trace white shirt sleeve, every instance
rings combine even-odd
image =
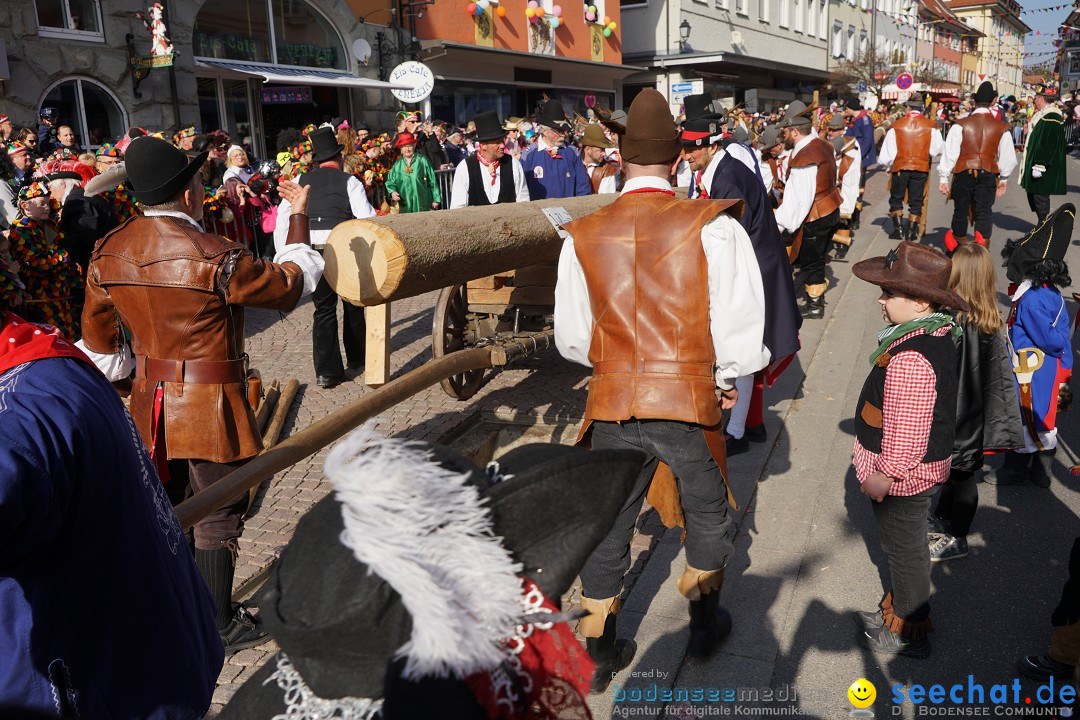
[[[274,232],[274,238],[275,252],[280,253],[285,246],[289,227],[289,218],[291,214],[291,203],[283,198],[277,209],[277,213]]]
[[[703,226],[701,235],[708,268],[709,314],[710,330],[716,358],[716,385],[723,389],[730,389],[738,377],[751,374],[767,366],[771,356],[763,341],[765,315],[764,292],[760,269],[749,237],[738,221],[725,213]]]
[[[791,168],[784,191],[784,201],[776,211],[777,223],[781,230],[794,233],[802,226],[812,206],[816,187],[816,166],[807,166]]]
[[[613,194],[617,192],[616,187],[616,183],[617,173],[601,179],[597,194]]]
[[[765,187],[766,193],[771,193],[775,183],[775,179],[772,172],[771,166],[763,160],[760,160],[759,165],[763,182]]]
[[[591,344],[594,322],[587,286],[583,270],[577,258],[572,237],[568,237],[564,242],[558,265],[558,274],[555,292],[554,322],[556,347],[563,357],[573,362],[591,367],[588,355]]]
[[[891,167],[896,155],[895,129],[889,129],[885,136],[880,150],[878,154],[878,162],[880,166],[888,172],[891,172]]]
[[[273,260],[275,264],[290,262],[299,266],[304,276],[304,283],[301,297],[309,295],[313,292],[322,276],[324,268],[324,260],[322,254],[311,248],[308,244],[300,243],[293,243],[278,249]]]
[[[468,189],[469,184],[468,171],[465,162],[461,162],[457,166],[454,173],[451,192],[451,198],[449,208],[454,209],[466,207],[468,203]]]
[[[531,200],[522,165],[517,159],[513,159],[512,163],[516,195],[516,202],[527,202]]]
[[[854,211],[859,195],[859,183],[861,176],[861,154],[857,148],[847,152],[847,156],[852,157],[853,161],[841,181],[841,188],[842,203],[840,209],[841,215],[850,216]]]
[[[364,185],[359,179],[354,176],[350,176],[347,185],[347,191],[350,202],[351,208],[354,218],[361,219],[372,217],[376,214],[369,201]]]
[[[999,182],[1006,182],[1011,173],[1017,168],[1017,159],[1011,131],[1003,134],[999,142],[998,154]]]
[[[938,171],[940,183],[951,184],[952,172],[959,155],[962,142],[963,129],[958,123],[954,123],[949,130],[945,140],[944,147],[938,167]]]
[[[931,136],[930,153],[931,157],[938,157],[943,151],[945,142],[942,136],[941,131],[937,128],[933,128],[931,132]]]
[[[134,359],[130,350],[126,345],[118,353],[97,353],[87,348],[81,338],[75,344],[94,364],[106,377],[109,381],[114,382],[128,378],[134,368]]]

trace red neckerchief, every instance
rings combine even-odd
[[[554,159],[561,159],[561,155],[559,155],[559,147],[549,147],[543,150],[548,154]]]
[[[860,119],[869,115],[869,113],[864,109],[859,112],[855,119],[856,121]]]
[[[496,184],[499,168],[499,160],[489,162],[483,158],[482,154],[478,152],[476,156],[482,166],[489,168],[491,178],[490,183],[492,187]]]
[[[59,357],[68,357],[82,361],[96,368],[86,355],[62,337],[57,329],[51,326],[34,324],[10,312],[4,312],[0,317],[0,373],[22,364],[41,359]]]
[[[703,171],[698,171],[697,176],[695,183],[699,196],[704,199],[710,199],[709,193],[703,184],[702,180],[703,176]]]
[[[503,648],[506,660],[492,671],[477,673],[464,679],[490,720],[554,720],[565,717],[590,719],[591,715],[585,700],[596,665],[576,639],[567,622],[537,624],[518,625],[514,636],[506,640]],[[522,603],[527,613],[559,612],[558,607],[539,590],[531,580],[522,578]]]
[[[922,116],[922,112],[913,110],[907,113],[906,116],[909,117],[916,115]]]
[[[319,168],[327,168],[340,169],[339,165],[335,162],[331,161],[329,162],[325,162],[318,165]]]
[[[674,196],[675,194],[674,190],[667,190],[659,188],[644,187],[638,189],[623,191],[622,195],[656,193]]]

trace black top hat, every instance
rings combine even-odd
[[[983,82],[982,82],[974,94],[972,99],[977,103],[992,103],[997,96],[997,92],[991,82],[988,80]]]
[[[340,144],[333,129],[327,127],[317,129],[308,136],[312,144],[313,162],[320,163],[330,160],[344,151],[344,145]]]
[[[476,139],[480,142],[493,142],[501,140],[506,137],[507,133],[499,119],[497,112],[493,111],[479,113],[475,116],[474,121],[476,129]]]
[[[143,205],[158,205],[170,200],[186,187],[190,180],[200,169],[208,156],[208,152],[202,152],[190,159],[183,152],[167,141],[149,136],[139,136],[130,142],[125,151],[125,160],[129,181],[136,199]]]
[[[712,105],[712,97],[707,94],[688,95],[683,100],[685,117],[681,127],[680,141],[684,146],[693,147],[698,147],[712,144],[718,140],[723,126],[724,114],[714,112]]]
[[[598,542],[605,536],[626,501],[645,460],[637,451],[596,451],[539,443],[514,448],[484,470],[446,447],[384,439],[365,426],[342,441],[327,458],[325,470],[336,490],[303,517],[257,601],[265,624],[282,651],[243,685],[220,716],[222,720],[269,717],[286,710],[286,689],[293,705],[313,695],[312,705],[334,703],[352,712],[333,717],[368,718],[367,712],[381,706],[383,718],[478,717],[478,699],[462,680],[503,668],[503,644],[524,621],[523,577],[557,605]],[[580,648],[556,616],[553,630],[569,640],[568,652]]]
[[[561,101],[554,99],[550,99],[543,104],[540,111],[537,115],[537,122],[541,125],[565,131],[570,130],[570,125],[566,117]]]
[[[1022,239],[1008,241],[1002,251],[1007,278],[1012,282],[1019,283],[1023,281],[1033,266],[1046,259],[1063,260],[1071,242],[1075,213],[1075,206],[1066,202],[1031,230]]]

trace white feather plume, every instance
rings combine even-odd
[[[461,678],[497,667],[504,659],[500,644],[512,634],[521,614],[521,567],[493,534],[492,519],[476,487],[466,483],[467,476],[437,466],[416,443],[383,438],[370,422],[352,432],[331,451],[325,463],[325,475],[332,481],[345,523],[341,541],[362,562],[398,592],[413,621],[411,639],[397,651],[397,657],[406,657],[405,679],[416,680],[425,676]]]

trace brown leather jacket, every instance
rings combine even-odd
[[[979,112],[957,121],[963,130],[960,152],[953,170],[953,174],[970,170],[980,170],[996,174],[999,172],[997,161],[1000,140],[1003,135],[1009,131],[1009,124],[998,120],[989,113]]]
[[[286,311],[296,306],[303,289],[303,272],[294,262],[277,265],[254,258],[244,246],[205,232],[185,220],[169,216],[135,217],[103,238],[94,251],[88,273],[83,321],[83,340],[90,351],[113,354],[123,347],[123,328],[130,330],[136,359],[136,376],[131,395],[131,414],[147,447],[152,447],[152,406],[156,385],[163,381],[165,443],[168,459],[201,459],[216,462],[229,462],[252,457],[262,450],[261,436],[245,396],[244,306]],[[299,216],[290,219],[289,242],[307,241],[307,219]]]
[[[814,201],[804,222],[811,222],[827,216],[839,208],[842,203],[842,199],[837,180],[837,168],[834,149],[831,144],[819,138],[814,138],[799,150],[789,162],[788,173],[793,168],[816,166],[816,183]]]
[[[930,172],[930,150],[933,130],[936,124],[931,120],[921,115],[917,116],[906,116],[895,122],[891,129],[895,131],[896,155],[891,168],[891,172],[907,171]]]

